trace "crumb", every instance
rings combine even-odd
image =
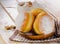
[[[26,3],[23,2],[20,2],[19,5],[22,6]]]
[[[10,30],[11,29],[10,26],[5,26],[6,31],[7,30]]]
[[[16,29],[16,26],[12,25],[11,24],[10,28],[15,29]]]
[[[16,29],[16,26],[12,25],[10,26],[5,26],[6,31],[7,30]]]
[[[32,2],[29,1],[27,5],[27,6],[31,7],[32,6]]]

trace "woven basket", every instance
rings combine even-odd
[[[31,40],[24,37],[18,34],[18,33],[17,29],[14,33],[9,39],[12,41],[22,42],[27,43],[42,43],[53,42],[58,42],[59,44],[60,40],[60,37],[56,37],[55,35],[47,39],[41,40]]]

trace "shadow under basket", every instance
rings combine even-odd
[[[57,43],[55,42],[60,43],[60,37],[58,37],[55,35],[53,35],[53,36],[46,39],[38,40],[31,40],[24,37],[18,34],[18,30],[17,29],[14,33],[9,39],[12,41],[22,42],[27,43],[45,43],[52,42]]]

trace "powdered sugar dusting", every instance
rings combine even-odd
[[[48,34],[52,32],[53,32],[54,28],[53,25],[54,27],[54,21],[48,16],[44,16],[41,21],[42,25],[41,23],[42,26],[40,27],[44,29],[42,29],[44,34]]]

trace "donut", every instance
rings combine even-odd
[[[40,40],[48,38],[52,36],[53,36],[54,33],[52,31],[52,33],[45,35],[44,34],[38,35],[33,35],[21,34],[20,35],[31,40]]]
[[[32,29],[32,25],[34,20],[34,16],[28,12],[25,12],[24,16],[25,14],[25,18],[21,27],[21,31],[24,32],[28,32]]]
[[[49,15],[45,12],[41,12],[36,18],[33,25],[34,30],[36,34],[48,34],[52,32],[54,32],[55,28],[54,30],[55,24],[54,26],[54,21],[50,15]]]

